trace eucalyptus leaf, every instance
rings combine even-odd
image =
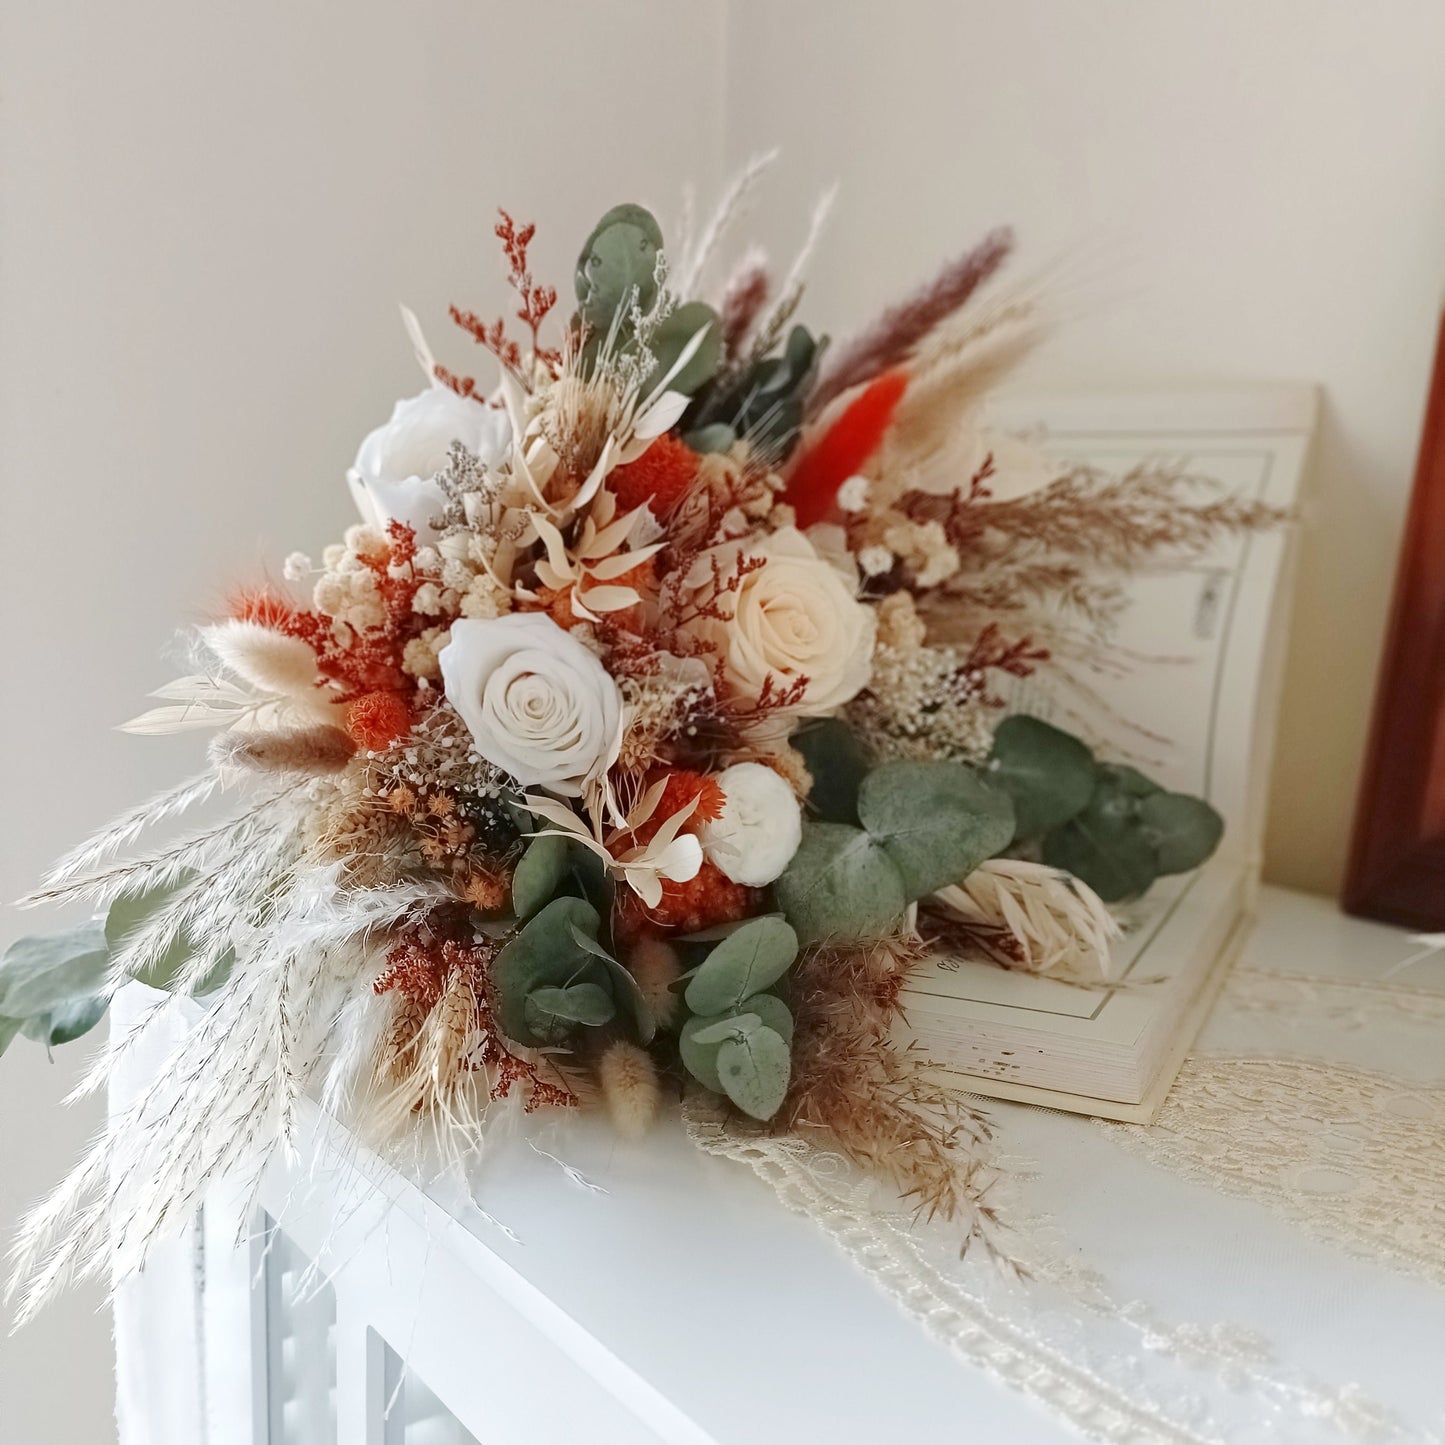
[[[992,750],[985,771],[989,782],[1009,793],[1015,812],[1015,840],[1034,840],[1071,819],[1088,804],[1095,786],[1095,763],[1090,749],[1076,737],[1039,719],[1024,715],[1015,715],[1002,720],[995,732]]]
[[[94,920],[57,934],[19,938],[9,946],[0,962],[0,1016],[23,1020],[43,1013],[77,998],[88,998],[98,992],[105,979],[110,961],[110,951],[102,925]]]
[[[762,1019],[756,1012],[743,1011],[726,1016],[716,1022],[701,1017],[697,1021],[700,1026],[693,1030],[690,1035],[692,1042],[703,1046],[720,1044],[730,1038],[744,1037],[753,1030],[763,1026]]]
[[[628,1006],[639,1042],[645,1045],[651,1042],[656,1032],[655,1017],[633,974],[593,937],[574,925],[571,931],[574,943],[585,952],[599,960],[607,971],[615,994],[619,994]]]
[[[713,1015],[741,1005],[753,995],[769,987],[781,978],[797,957],[798,941],[796,932],[786,921],[774,915],[751,919],[717,945],[698,968],[686,988],[685,1001],[694,1014]]]
[[[534,1033],[542,1037],[552,1034],[564,1038],[574,1024],[598,1028],[610,1021],[616,1014],[616,1005],[606,990],[594,983],[583,982],[565,987],[545,986],[535,989],[527,996],[524,1007],[525,1016]]]
[[[24,1030],[26,1036],[51,1047],[74,1041],[92,1030],[104,1017],[108,1008],[108,998],[99,994],[86,997],[78,997],[58,1004],[46,1014],[38,1015],[27,1021]]]
[[[577,932],[594,939],[601,922],[598,913],[588,902],[569,895],[554,899],[533,916],[501,950],[492,966],[492,977],[497,991],[498,1019],[504,1034],[517,1042],[534,1047],[558,1041],[550,1032],[544,1038],[533,1029],[527,1010],[527,998],[538,989],[548,987],[564,988],[590,982],[606,988],[610,976],[602,961],[576,943]]]
[[[758,917],[781,919],[782,913],[771,913],[764,915],[756,915],[752,918],[725,921],[694,932],[672,936],[671,941],[678,944],[699,944],[722,941],[754,921]]]
[[[546,834],[532,839],[514,870],[511,887],[512,908],[517,918],[523,920],[530,918],[554,896],[569,865],[568,839],[557,834]]]
[[[764,1026],[750,1031],[741,1037],[732,1037],[723,1041],[718,1050],[715,1063],[720,1082],[728,1098],[748,1115],[760,1121],[771,1119],[784,1102],[790,1079],[790,1050],[787,1042],[772,1029]]]
[[[683,366],[667,382],[668,390],[690,396],[704,385],[717,371],[722,359],[721,327],[717,313],[705,303],[694,301],[676,307],[654,332],[647,345],[658,364],[640,390],[644,398],[666,377],[694,337],[703,332],[701,343]]]
[[[24,1020],[0,1016],[0,1055],[2,1055],[16,1036],[20,1033],[23,1027]]]
[[[1143,894],[1158,874],[1156,849],[1138,823],[1139,799],[1113,785],[1113,781],[1102,777],[1085,809],[1062,827],[1051,832],[1043,841],[1042,861],[1070,872],[1090,886],[1106,902],[1114,902]]]
[[[825,718],[804,725],[791,736],[790,743],[802,756],[814,783],[806,801],[812,811],[825,821],[858,824],[858,792],[870,766],[868,755],[854,732],[839,718]]]
[[[1140,800],[1138,814],[1139,824],[1154,847],[1158,873],[1172,874],[1190,871],[1204,863],[1214,852],[1222,836],[1224,820],[1213,807],[1202,799],[1188,795],[1158,791]]]
[[[880,936],[904,911],[909,899],[901,872],[885,849],[861,829],[831,822],[805,822],[798,850],[773,887],[780,907],[801,941],[814,942],[831,937],[851,942]]]
[[[1007,793],[984,782],[973,769],[959,763],[895,761],[876,768],[863,782],[858,799],[859,815],[871,839],[884,850],[902,878],[907,900],[917,899],[943,886],[959,882],[985,860],[1003,851],[1014,837],[1014,808]]]
[[[1133,798],[1143,798],[1162,791],[1161,786],[1132,766],[1125,764],[1100,764],[1097,770],[1097,784]]]
[[[791,1013],[782,1000],[771,994],[761,993],[750,998],[745,1007],[722,1017],[693,1017],[686,1020],[679,1033],[679,1051],[684,1065],[690,1074],[712,1092],[722,1094],[726,1093],[717,1069],[717,1053],[725,1040],[764,1026],[791,1044],[794,1022]]]
[[[724,423],[712,423],[685,434],[684,440],[693,451],[703,455],[728,452],[737,441],[737,432],[731,425]]]
[[[653,215],[640,205],[626,204],[609,209],[590,234],[578,259],[574,280],[579,312],[586,323],[599,332],[606,332],[620,306],[629,304],[635,293],[637,305],[645,312],[652,306],[657,294],[657,258],[664,245],[661,231]]]

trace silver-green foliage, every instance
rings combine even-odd
[[[644,1043],[651,1039],[655,1025],[633,978],[599,941],[600,915],[588,901],[566,895],[554,898],[524,924],[498,954],[491,972],[497,995],[499,1023],[506,1036],[523,1045],[538,1047],[560,1044],[581,1027],[598,1027],[612,1021],[622,1007],[626,1009],[634,1032]]]
[[[758,1120],[771,1119],[783,1102],[789,1083],[793,1018],[784,1000],[766,990],[780,981],[797,956],[799,940],[788,923],[774,914],[751,919],[729,932],[710,952],[690,978],[683,997],[691,1013],[680,1030],[679,1049],[684,1066],[705,1087],[730,1099],[737,1107]]]
[[[868,773],[859,786],[856,805],[860,826],[830,821],[807,821],[799,849],[774,887],[782,911],[803,941],[859,941],[881,935],[896,923],[908,903],[962,877],[1009,845],[1014,833],[1013,806],[1007,794],[990,786],[973,770],[957,762],[888,762]]]

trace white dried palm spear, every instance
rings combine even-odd
[[[1120,934],[1120,925],[1098,895],[1080,880],[1057,868],[1022,860],[995,857],[976,868],[962,883],[940,890],[933,896],[966,926],[1008,934],[1018,947],[1013,962],[1020,968],[1085,983],[1109,982],[1115,971],[1110,942]]]
[[[288,1147],[295,1134],[295,1107],[326,1048],[349,993],[366,969],[371,937],[437,905],[441,890],[431,885],[353,892],[340,889],[335,868],[312,868],[297,878],[273,924],[240,963],[218,999],[166,1061],[150,1086],[124,1111],[111,1119],[70,1177],[24,1220],[12,1252],[14,1271],[7,1297],[18,1300],[16,1322],[23,1322],[72,1279],[103,1274],[116,1281],[141,1267],[153,1242],[189,1219],[207,1188],[222,1175],[256,1177],[275,1146]]]

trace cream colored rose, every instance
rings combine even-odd
[[[462,619],[452,624],[448,643],[437,654],[447,698],[466,722],[479,753],[525,786],[538,786],[568,797],[580,795],[586,782],[601,775],[617,757],[621,741],[622,703],[618,687],[596,656],[543,613],[527,613],[491,619]]]
[[[737,589],[720,599],[727,620],[704,619],[697,628],[718,647],[718,663],[727,681],[744,697],[758,698],[771,677],[774,696],[807,679],[802,695],[788,709],[796,715],[809,716],[831,713],[858,693],[869,680],[876,624],[873,610],[857,600],[852,589],[836,567],[822,558],[808,538],[794,528],[785,528],[747,547],[748,555],[764,558],[762,566],[746,575]]]

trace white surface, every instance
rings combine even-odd
[[[886,1298],[810,1221],[790,1214],[746,1169],[696,1154],[671,1120],[639,1145],[622,1144],[600,1123],[585,1120],[532,1136],[582,1172],[597,1190],[583,1189],[520,1138],[503,1145],[473,1182],[491,1221],[463,1202],[450,1214],[387,1171],[339,1169],[330,1146],[307,1146],[298,1172],[272,1171],[262,1198],[294,1240],[329,1272],[339,1300],[339,1405],[343,1442],[374,1442],[364,1422],[377,1414],[378,1333],[486,1445],[571,1440],[580,1428],[598,1442],[666,1441],[750,1445],[958,1438],[1034,1443],[1075,1438],[1043,1410],[954,1358]],[[1224,1323],[1264,1330],[1284,1370],[1339,1385],[1348,1381],[1423,1418],[1439,1412],[1434,1361],[1445,1330],[1445,1292],[1318,1244],[1261,1206],[1203,1189],[1116,1147],[1107,1131],[1083,1119],[1001,1104],[992,1107],[1008,1151],[1032,1155],[1041,1173],[1026,1202],[1053,1214],[1063,1235],[1122,1299],[1146,1299],[1168,1325]],[[1267,889],[1262,919],[1241,960],[1244,968],[1376,979],[1410,950],[1404,934],[1342,918],[1318,899]],[[1008,1292],[1024,1326],[1048,1299],[1029,1284]],[[1308,1421],[1290,1415],[1270,1439],[1314,1440]],[[252,1445],[249,1435],[213,1435],[210,1445]],[[138,1434],[134,1445],[180,1445],[169,1436]]]

